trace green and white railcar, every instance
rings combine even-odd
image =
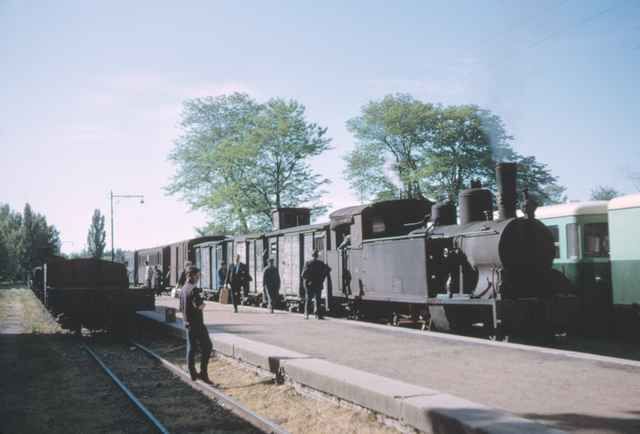
[[[585,331],[607,331],[611,309],[611,268],[609,252],[608,201],[588,201],[548,206],[537,209],[536,215],[552,232],[555,243],[555,251],[554,268],[563,273],[573,285],[580,301],[582,317],[580,321]]]
[[[640,194],[632,194],[613,199],[609,203],[608,207],[610,240],[611,244],[611,254],[613,293],[613,302],[616,313],[615,318],[618,332],[624,334],[635,333],[636,336],[640,334],[640,319],[639,315],[640,303]]]

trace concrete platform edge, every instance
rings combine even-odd
[[[505,411],[497,410],[437,391],[402,382],[344,366],[272,345],[254,341],[228,333],[213,333],[211,337],[215,351],[257,367],[268,370],[279,376],[283,375],[294,382],[401,421],[406,425],[427,433],[450,434],[503,434],[517,432],[536,434],[554,434],[563,432],[532,421],[514,416]],[[137,314],[162,326],[172,335],[183,338],[185,334],[181,319],[169,323],[164,321],[164,316],[157,312],[145,311]]]

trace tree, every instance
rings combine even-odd
[[[607,201],[617,197],[622,194],[613,187],[600,185],[592,189],[590,197],[591,200],[603,200]]]
[[[503,122],[497,115],[474,105],[450,106],[434,105],[417,101],[408,95],[392,95],[363,107],[361,116],[348,121],[347,125],[357,140],[357,147],[345,157],[347,164],[345,175],[351,186],[360,196],[362,200],[428,196],[433,199],[450,199],[456,203],[459,191],[469,186],[471,180],[479,180],[487,187],[495,191],[495,165],[501,161],[511,161],[519,164],[518,190],[528,189],[540,202],[546,204],[562,200],[564,188],[557,184],[557,178],[553,176],[544,164],[539,162],[532,156],[522,156],[515,152],[511,146],[512,137],[507,132]]]
[[[420,102],[407,94],[386,95],[381,101],[372,101],[363,107],[361,115],[347,121],[347,128],[355,137],[357,144],[356,149],[345,157],[347,167],[345,171],[346,178],[353,189],[357,191],[362,200],[370,196],[393,196],[398,195],[409,198],[423,197],[420,182],[420,164],[423,159],[424,144],[430,142],[435,126],[437,110],[432,104]],[[399,186],[393,181],[394,177],[399,181]]]
[[[26,271],[31,270],[35,254],[35,228],[33,212],[29,203],[26,203],[22,215],[22,236],[21,234],[23,248],[22,251],[22,268]]]
[[[307,161],[328,149],[329,139],[325,137],[326,129],[306,120],[304,106],[295,101],[272,99],[263,104],[257,103],[245,94],[235,93],[230,95],[194,99],[185,101],[181,125],[183,131],[169,157],[175,163],[177,171],[167,189],[169,193],[179,195],[195,209],[204,209],[210,213],[213,221],[204,231],[245,232],[270,228],[271,211],[275,208],[310,204],[317,212],[322,210],[322,204],[317,203],[323,193],[320,187],[328,181],[313,172]]]
[[[22,217],[19,213],[12,211],[8,205],[2,205],[0,208],[0,278],[12,281],[23,277],[22,270],[23,251],[22,234]]]
[[[543,187],[543,200],[544,205],[562,204],[570,201],[565,193],[566,187],[554,183]]]
[[[24,208],[22,219],[22,247],[23,259],[22,263],[23,269],[29,275],[33,268],[40,265],[51,255],[59,254],[60,246],[59,231],[53,226],[49,226],[44,215],[34,212],[28,202]]]
[[[480,180],[485,186],[493,187],[495,180],[495,160],[514,160],[516,156],[507,143],[511,138],[507,134],[499,117],[472,105],[439,108],[431,143],[424,143],[423,161],[420,177],[425,189],[431,197],[438,199],[448,198],[457,202],[458,192],[467,187],[472,179]]]
[[[532,156],[523,157],[517,154],[515,160],[518,164],[518,175],[517,188],[521,193],[525,188],[538,200],[541,205],[548,205],[566,203],[568,200],[565,194],[566,188],[557,183],[557,177],[553,176],[545,164],[539,162]]]
[[[33,267],[41,265],[48,256],[59,254],[60,243],[58,230],[53,225],[48,225],[45,217],[33,211],[30,205],[26,204],[22,214],[12,211],[8,205],[0,206],[0,279],[17,280],[28,277]]]
[[[93,214],[91,223],[87,237],[87,254],[91,257],[97,259],[101,259],[104,253],[106,245],[105,218],[98,209],[95,209]]]

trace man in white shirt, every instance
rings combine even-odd
[[[145,262],[145,284],[146,288],[152,288],[152,286],[153,268],[149,265],[149,263],[147,259]]]

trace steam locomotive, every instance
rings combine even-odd
[[[282,301],[292,309],[299,308],[305,294],[300,276],[303,266],[315,249],[331,269],[323,291],[324,308],[334,315],[387,316],[393,320],[401,316],[427,320],[433,330],[460,332],[480,326],[489,334],[520,334],[548,332],[566,327],[572,308],[571,298],[562,296],[563,277],[552,269],[555,248],[552,234],[546,226],[534,218],[530,208],[528,217],[516,217],[516,163],[501,163],[497,167],[499,217],[493,220],[493,194],[476,183],[459,194],[459,225],[456,206],[447,202],[435,204],[427,200],[411,199],[392,200],[341,209],[331,213],[329,222],[310,225],[308,208],[286,208],[275,210],[273,216],[274,230],[267,233],[211,238],[203,242],[190,243],[188,255],[203,271],[200,286],[214,298],[222,285],[217,271],[239,254],[255,277],[245,290],[247,303],[262,303],[261,273],[269,258],[275,259],[280,272]],[[144,253],[137,252],[136,264],[145,263]]]

